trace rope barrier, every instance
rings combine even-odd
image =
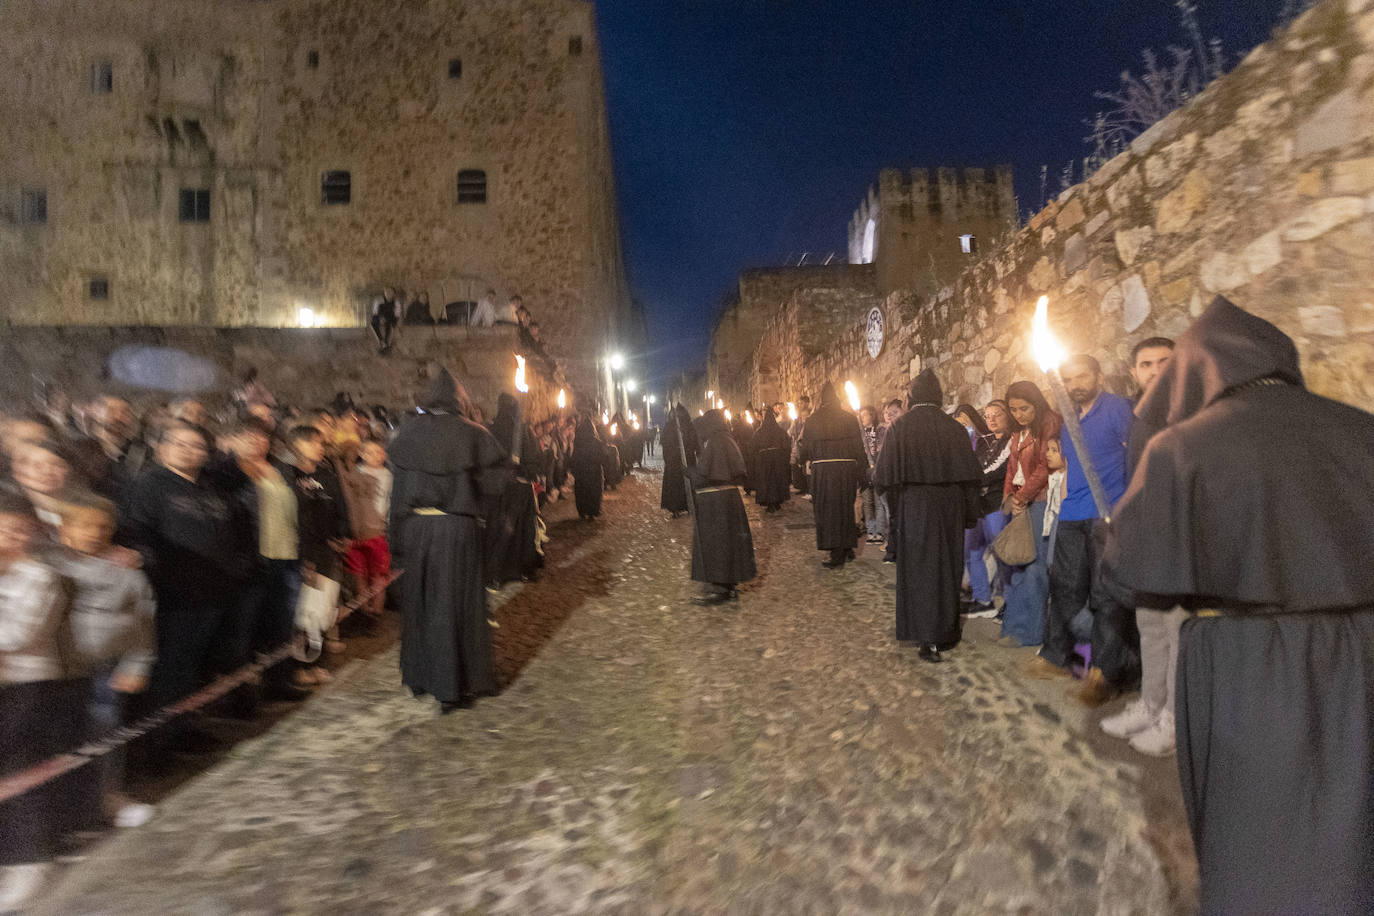
[[[204,687],[182,699],[158,709],[134,723],[117,728],[102,738],[19,771],[0,778],[0,804],[90,763],[135,740],[154,731],[171,720],[201,708],[222,697],[238,687],[255,680],[265,671],[284,660],[292,653],[294,639],[231,673],[222,675]],[[385,586],[371,588],[359,594],[342,607],[350,613],[374,598],[398,579],[405,570],[392,572]]]

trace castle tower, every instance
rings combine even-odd
[[[885,168],[853,215],[849,228],[849,262],[875,264],[879,289],[884,293],[902,289],[929,293],[952,281],[977,254],[1017,224],[1017,209],[1010,166],[998,166],[994,170],[938,168],[933,175],[925,168],[905,172]]]
[[[307,318],[329,325],[361,324],[382,285],[429,293],[434,313],[494,290],[499,298],[519,293],[541,324],[544,339],[576,383],[591,387],[596,359],[635,328],[622,260],[593,6],[579,0],[15,0],[0,7],[0,64],[8,75],[0,96],[7,141],[0,145],[0,320],[31,324],[294,325]]]

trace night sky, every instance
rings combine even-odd
[[[952,0],[597,0],[622,227],[632,289],[647,311],[651,349],[644,362],[658,380],[703,362],[711,325],[740,270],[833,253],[845,258],[848,219],[882,167],[1013,164],[1023,216],[1037,208],[1042,163],[1050,166],[1050,193],[1058,191],[1057,173],[1069,162],[1087,155],[1085,122],[1104,106],[1093,91],[1116,89],[1120,70],[1141,71],[1141,49],[1187,43],[1171,0]],[[1198,0],[1203,35],[1222,39],[1228,66],[1271,33],[1285,0]]]

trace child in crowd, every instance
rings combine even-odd
[[[352,534],[346,499],[339,480],[326,459],[324,434],[314,426],[299,426],[290,431],[288,439],[292,452],[292,462],[288,469],[288,482],[294,487],[298,509],[298,543],[303,579],[297,620],[307,619],[314,622],[307,634],[310,643],[322,638],[336,625],[339,589],[338,556],[347,552]],[[306,687],[331,681],[332,677],[323,666],[308,664],[296,674],[297,686]],[[341,649],[343,645],[331,635],[332,648]]]
[[[96,741],[122,725],[124,698],[145,691],[155,654],[154,595],[147,577],[139,569],[129,568],[123,550],[112,545],[117,522],[115,504],[102,497],[84,494],[72,499],[64,509],[59,538],[65,550],[55,555],[54,566],[73,586],[70,629],[78,661],[91,677],[87,709],[89,720],[88,738]],[[155,813],[151,806],[135,803],[122,794],[124,756],[120,750],[105,754],[97,761],[100,801],[104,817],[119,827],[139,827]]]
[[[1038,534],[1049,539],[1049,556],[1053,557],[1054,542],[1061,505],[1064,497],[1066,484],[1066,465],[1059,437],[1051,437],[1046,442],[1046,464],[1050,472],[1048,480],[1046,496],[1046,507],[1043,530]]]
[[[41,524],[30,501],[20,493],[0,489],[0,775],[16,773],[80,744],[87,682],[73,671],[70,662],[73,652],[67,625],[68,602],[59,575],[35,557],[34,550]],[[69,777],[42,784],[0,804],[0,912],[18,908],[42,887],[49,861],[59,852],[62,836],[69,826],[62,801],[72,782]]]
[[[358,464],[353,461],[351,452],[346,452],[342,470],[342,480],[349,503],[350,515],[355,539],[345,558],[345,566],[354,578],[357,594],[363,594],[369,589],[376,589],[376,593],[364,608],[375,620],[383,611],[391,566],[386,531],[393,472],[386,468],[386,451],[380,443],[368,441],[362,445]]]

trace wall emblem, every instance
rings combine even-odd
[[[874,306],[868,314],[866,323],[865,338],[867,351],[872,359],[877,359],[883,349],[885,328],[883,313],[881,308]]]

